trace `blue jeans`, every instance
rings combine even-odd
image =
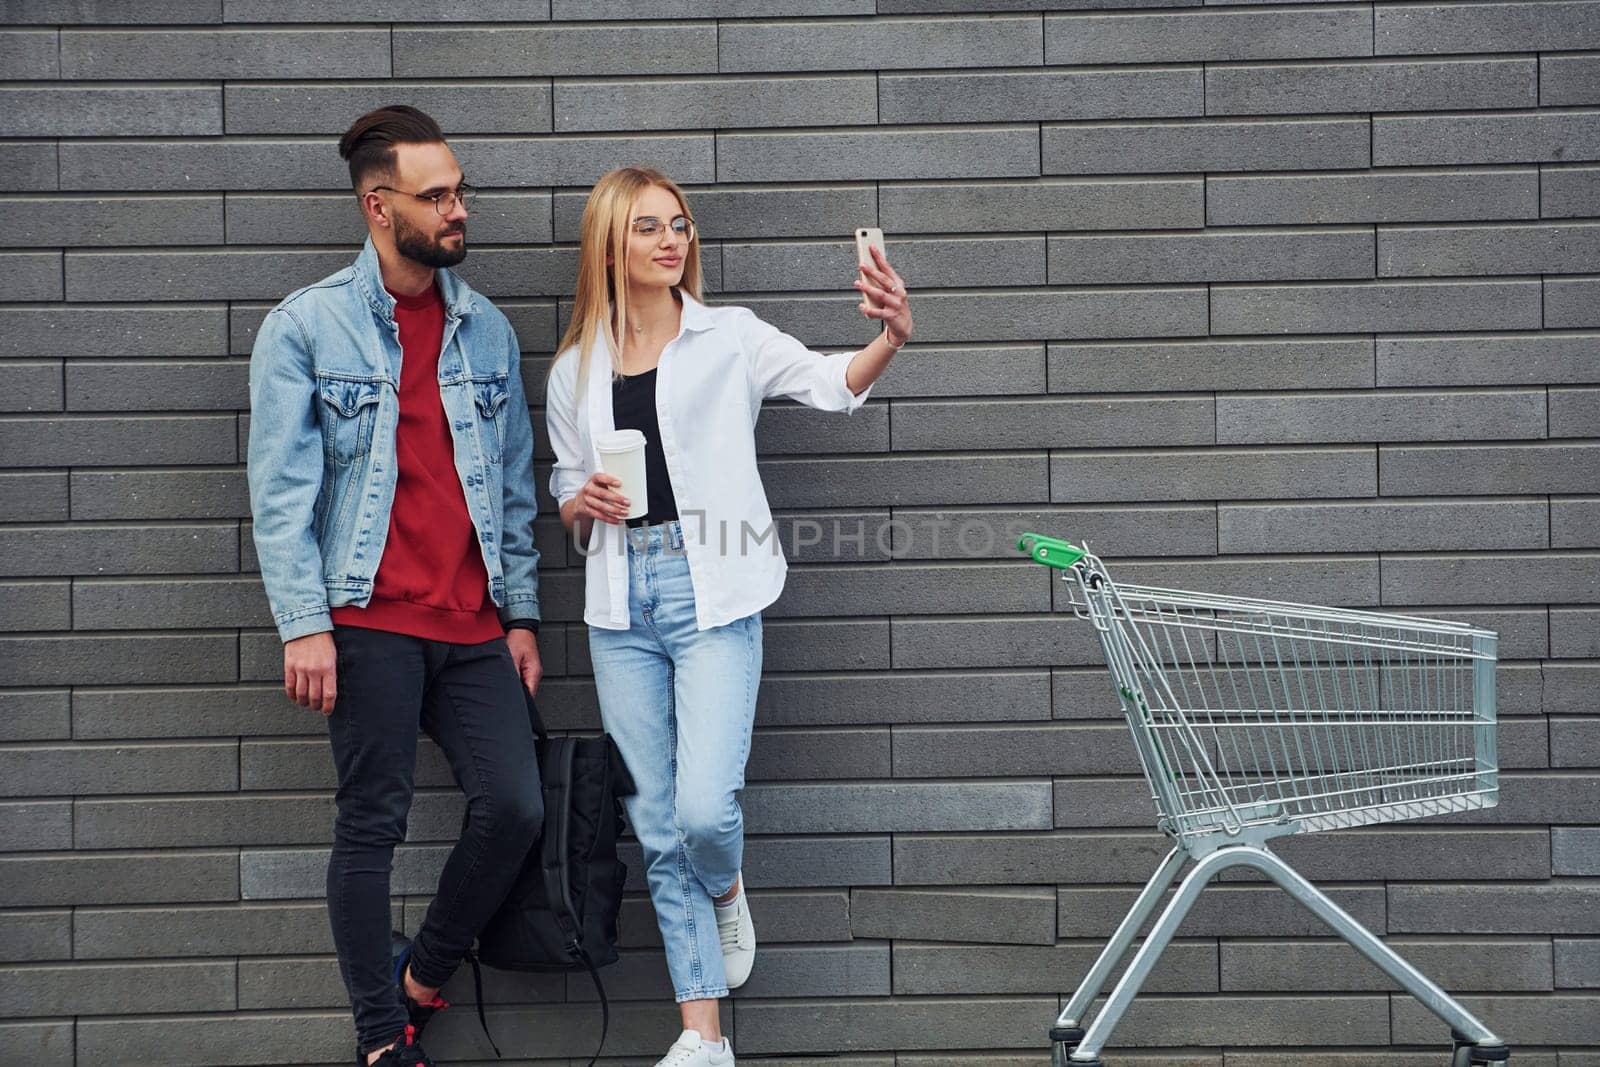
[[[603,723],[619,747],[638,789],[626,802],[631,825],[642,846],[646,870],[677,1001],[721,998],[728,992],[712,900],[733,888],[743,863],[743,818],[735,794],[743,787],[762,661],[762,627],[759,613],[710,630],[697,631],[693,588],[678,522],[629,530],[630,627],[626,632],[589,627],[589,641]]]

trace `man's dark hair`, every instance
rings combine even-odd
[[[371,111],[357,119],[344,134],[339,144],[340,156],[348,161],[353,189],[360,191],[364,183],[373,176],[392,178],[395,167],[395,145],[400,144],[443,144],[447,141],[437,122],[424,112],[406,105],[391,105]]]

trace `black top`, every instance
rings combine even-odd
[[[613,401],[614,427],[619,430],[632,429],[642,432],[646,438],[645,457],[648,503],[648,512],[644,516],[626,520],[628,527],[661,524],[679,517],[661,442],[655,399],[657,375],[655,367],[648,371],[613,381]]]

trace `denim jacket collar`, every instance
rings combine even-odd
[[[383,285],[380,264],[374,244],[369,236],[352,268],[356,282],[369,306],[385,321],[393,321],[396,302]],[[448,269],[440,268],[436,272],[448,318],[458,318],[477,311],[476,294]]]

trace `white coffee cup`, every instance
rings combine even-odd
[[[648,511],[645,458],[646,438],[640,430],[625,429],[603,433],[597,438],[596,446],[604,472],[620,479],[622,485],[615,490],[631,502],[626,518],[642,518]]]

